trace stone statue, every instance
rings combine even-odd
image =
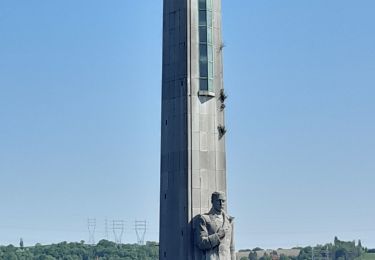
[[[197,222],[195,228],[195,243],[201,251],[201,260],[236,260],[233,235],[233,218],[226,214],[224,210],[226,199],[224,192],[214,192],[211,197],[212,207],[208,213],[200,215],[197,219]]]

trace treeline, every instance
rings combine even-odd
[[[300,251],[298,256],[290,256],[283,254],[278,255],[276,250],[272,252],[268,253],[259,248],[256,248],[250,251],[249,256],[241,259],[242,260],[359,260],[366,255],[366,259],[375,259],[375,254],[370,254],[373,258],[368,255],[373,251],[363,247],[360,240],[356,246],[355,241],[340,241],[336,236],[333,244],[331,243],[323,245],[318,245],[314,247],[309,246],[302,248],[293,248],[295,249],[299,249]]]
[[[146,245],[126,244],[117,244],[113,242],[105,240],[101,240],[97,245],[88,245],[83,242],[79,243],[69,243],[65,242],[49,245],[43,245],[37,244],[32,247],[23,247],[23,242],[18,248],[12,245],[6,246],[0,246],[0,260],[11,260],[158,260],[158,244],[155,242],[147,242]]]

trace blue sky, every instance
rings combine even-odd
[[[162,1],[90,0],[73,1],[21,0],[0,0],[0,244],[17,243],[22,236],[26,244],[88,240],[87,218],[97,218],[96,241],[104,237],[104,220],[122,219],[126,221],[123,242],[135,242],[134,221],[146,219],[150,225],[145,239],[158,240],[158,209],[160,132]],[[308,1],[250,1],[223,1],[223,32],[226,45],[224,54],[225,86],[229,97],[226,111],[227,129],[227,156],[229,212],[236,217],[237,249],[258,247],[275,248],[331,242],[335,235],[344,240],[362,239],[364,245],[375,248],[375,210],[373,206],[375,174],[375,21],[373,1],[324,0]]]

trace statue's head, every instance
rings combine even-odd
[[[225,203],[226,201],[226,197],[224,192],[214,192],[213,194],[212,192],[211,199],[212,205],[215,210],[216,211],[220,213],[224,210]]]

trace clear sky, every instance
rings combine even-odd
[[[122,219],[126,221],[123,242],[136,242],[133,226],[135,219],[148,221],[147,240],[158,240],[161,71],[162,0],[133,1],[127,0],[67,0],[61,1],[39,0],[0,0],[0,244],[18,243],[21,236],[27,244],[88,240],[87,218],[97,218],[96,241],[105,237],[104,220]],[[257,247],[274,248],[332,242],[335,235],[344,240],[362,239],[364,245],[375,248],[375,119],[375,2],[371,0],[352,1],[346,0],[286,0],[245,0],[231,1],[223,0],[223,32],[226,45],[224,53],[225,86],[229,97],[226,110],[227,130],[227,157],[229,213],[236,217],[237,249]]]

